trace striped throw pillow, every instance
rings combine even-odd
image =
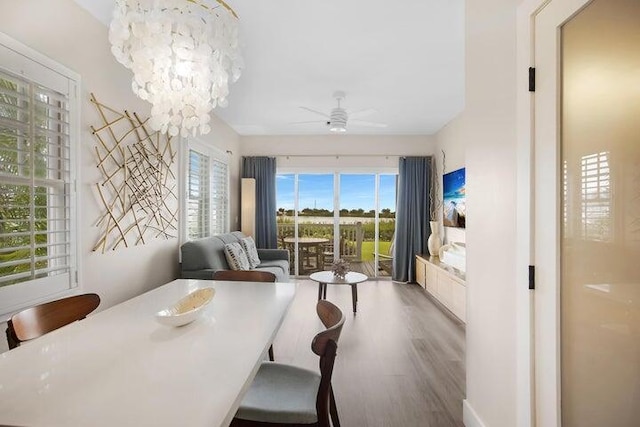
[[[261,263],[256,246],[254,239],[251,237],[247,237],[240,240],[240,242],[246,254],[252,269],[257,267]]]
[[[251,266],[244,250],[241,245],[237,242],[225,244],[224,250],[227,261],[229,265],[232,270],[250,270]]]

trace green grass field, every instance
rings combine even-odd
[[[362,241],[362,261],[374,261],[374,255],[375,241]],[[386,255],[389,253],[389,249],[391,245],[391,241],[379,241],[379,253]]]

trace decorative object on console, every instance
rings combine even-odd
[[[464,168],[443,175],[443,193],[444,199],[443,220],[444,226],[465,228],[466,221],[465,192],[465,168]]]
[[[117,0],[109,32],[112,53],[118,61],[133,72],[132,90],[140,98],[152,103],[150,127],[175,137],[179,133],[183,136],[210,133],[210,111],[217,106],[226,107],[229,91],[227,83],[236,81],[240,76],[243,65],[238,42],[238,16],[223,0]]]
[[[440,228],[440,223],[437,221],[430,221],[431,233],[427,241],[427,245],[430,255],[435,257],[439,257],[439,251],[442,245],[442,240],[439,234]]]
[[[344,279],[346,275],[350,270],[350,266],[348,262],[346,260],[342,259],[338,259],[332,263],[332,267],[331,270],[335,276],[341,279]]]
[[[433,223],[439,220],[438,216],[442,205],[442,201],[440,197],[440,177],[438,170],[435,154],[430,158],[432,159],[431,166],[431,183],[430,181],[431,188],[429,193],[430,211],[430,219]],[[444,171],[445,165],[445,154],[444,150],[441,150],[442,154],[442,168]]]
[[[440,174],[439,176],[435,155],[432,156],[431,169],[431,188],[429,194],[430,208],[430,223],[431,233],[427,241],[427,247],[431,256],[439,257],[439,250],[442,245],[442,240],[439,233],[440,229],[440,224],[438,217],[442,203],[439,192],[440,188]],[[442,155],[443,171],[445,164],[445,153],[442,149]]]
[[[441,262],[456,268],[464,273],[466,270],[466,247],[465,243],[459,242],[452,242],[448,244],[441,247],[439,257]]]
[[[137,245],[146,243],[146,238],[175,238],[177,233],[178,206],[176,178],[172,169],[175,162],[176,153],[172,149],[170,136],[149,130],[147,123],[149,119],[142,119],[135,113],[117,111],[98,102],[92,93],[91,101],[95,106],[104,123],[97,127],[91,126],[91,130],[98,143],[95,147],[98,168],[102,177],[96,188],[104,210],[96,225],[101,228],[100,238],[92,250],[104,253],[107,248],[116,249],[121,243],[128,247],[130,243]]]

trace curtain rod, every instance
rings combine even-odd
[[[315,155],[275,155],[274,157],[296,158],[303,157],[311,158],[320,157],[333,157],[337,158],[344,157],[383,157],[387,158],[392,157],[397,157],[404,158],[407,156],[402,156],[395,154],[372,154],[368,155],[364,154],[365,155],[359,154],[331,154],[321,155],[317,154]]]

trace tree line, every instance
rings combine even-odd
[[[340,209],[339,213],[341,217],[366,217],[375,218],[375,210],[366,211],[361,208],[357,209]],[[327,209],[305,208],[299,211],[298,215],[301,216],[334,217],[334,212]],[[393,212],[388,208],[380,210],[379,218],[395,218],[395,212]],[[292,209],[279,208],[277,212],[279,216],[294,216],[294,210]]]

